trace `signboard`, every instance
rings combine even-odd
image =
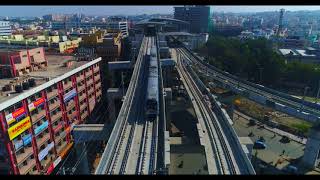
[[[28,106],[30,112],[34,110],[39,106],[43,104],[45,101],[45,99],[44,98],[40,98],[38,99],[34,102],[30,103]]]
[[[37,135],[43,130],[48,127],[48,121],[46,121],[44,122],[34,130],[34,133]]]
[[[14,142],[15,149],[16,151],[20,149],[20,147],[24,146],[23,145],[23,141],[21,140],[17,140],[19,141]]]
[[[7,115],[6,116],[6,120],[8,125],[9,125],[20,118],[25,114],[25,109],[22,107],[18,109],[12,113],[11,113]]]
[[[55,133],[60,130],[63,126],[62,127],[62,123],[59,123],[59,125],[53,129],[54,133]]]
[[[60,160],[62,160],[60,156],[53,162],[54,169],[58,164],[62,161]]]
[[[24,147],[25,146],[29,144],[30,142],[31,144],[32,139],[32,135],[31,134],[27,134],[29,135],[26,135],[22,138],[23,142]]]
[[[8,131],[9,139],[11,140],[18,136],[19,135],[23,132],[31,127],[31,123],[30,118],[28,115],[27,117],[19,122],[8,129]]]
[[[61,158],[59,155],[58,157],[49,167],[46,174],[48,175],[51,174],[55,167],[57,167],[57,165],[61,162]]]
[[[71,142],[71,143],[67,145],[67,147],[58,155],[62,157],[60,158],[64,158],[65,156],[68,152],[72,146],[73,144],[73,142]]]
[[[52,143],[48,144],[48,146],[39,153],[38,156],[39,161],[41,161],[48,153],[54,146],[54,142],[50,142]]]
[[[53,162],[49,167],[46,173],[47,175],[51,174],[51,173],[54,169],[54,167]]]
[[[74,97],[75,97],[77,93],[75,88],[73,89],[69,92],[64,95],[64,102],[66,102],[70,100]]]

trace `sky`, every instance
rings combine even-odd
[[[7,16],[12,17],[25,16],[32,17],[36,16],[38,17],[42,16],[46,14],[59,13],[82,13],[88,15],[127,15],[148,14],[165,13],[163,14],[173,13],[173,6],[0,6],[0,16]],[[242,6],[211,6],[214,13],[215,12],[252,12],[273,11],[277,11],[282,8],[286,10],[294,11],[303,10],[320,10],[320,6],[260,6],[250,6],[244,5]]]

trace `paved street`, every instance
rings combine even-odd
[[[241,117],[237,118],[238,116],[234,114],[234,126],[235,130],[239,136],[247,136],[251,131],[254,135],[254,137],[250,137],[254,143],[258,138],[259,136],[263,136],[266,141],[267,148],[263,150],[257,150],[257,156],[261,160],[271,165],[275,165],[278,160],[283,158],[284,159],[282,163],[275,166],[279,169],[281,169],[290,163],[286,160],[291,160],[299,158],[303,156],[304,149],[304,145],[300,143],[293,141],[289,141],[291,142],[285,144],[280,142],[281,136],[276,134],[274,138],[274,133],[268,130],[264,129],[259,129],[258,126],[253,126],[249,127],[246,123],[250,122],[246,119]],[[254,157],[256,150],[253,150],[252,154],[254,159]],[[283,150],[285,150],[284,156],[279,156],[282,154]]]

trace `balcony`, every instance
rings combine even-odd
[[[81,101],[84,100],[86,98],[86,94],[84,93],[80,96],[79,97],[79,102],[83,102]]]
[[[36,162],[35,159],[32,159],[27,161],[27,165],[20,165],[19,170],[21,175],[24,175],[31,171],[32,171],[32,169],[36,166]],[[40,172],[36,171],[33,171],[34,172],[31,172],[35,174]]]
[[[82,86],[78,86],[78,93],[82,92],[85,88],[85,85],[80,85]]]
[[[94,92],[94,88],[90,88],[88,91],[88,95],[92,94]]]
[[[98,65],[97,67],[94,68],[94,73],[99,72],[100,69]]]
[[[55,155],[53,154],[48,154],[46,157],[48,158],[44,158],[40,163],[44,169],[45,172],[49,167],[55,158],[54,159]]]
[[[40,148],[41,144],[42,145],[49,140],[50,136],[50,133],[45,133],[41,139],[38,134],[37,138],[36,136],[37,139],[36,140],[38,148]]]
[[[86,76],[88,77],[92,75],[92,70],[90,68],[88,72],[86,70]]]
[[[96,92],[96,96],[99,97],[101,94],[102,96],[101,90],[100,90]]]
[[[28,147],[24,147],[24,153],[20,153],[19,155],[16,154],[17,163],[20,164],[22,162],[31,155],[33,154],[33,150],[32,146],[30,147],[26,146]]]
[[[60,102],[57,100],[55,101],[53,102],[55,103],[49,104],[49,110],[51,111],[59,107],[60,106]]]
[[[35,124],[36,123],[44,117],[46,116],[45,110],[42,110],[38,112],[38,113],[31,116],[33,124]]]
[[[64,150],[67,145],[67,142],[66,141],[62,141],[61,145],[59,146],[60,145],[55,146],[57,147],[57,153],[59,154]]]
[[[59,121],[57,125],[53,125],[52,127],[54,132],[54,134],[58,132],[62,129],[63,129],[63,123],[61,120],[60,123]]]
[[[82,112],[81,119],[83,122],[85,119],[88,115],[87,111],[86,110],[83,114]]]
[[[66,110],[68,111],[73,110],[71,109],[75,107],[75,101],[74,100],[70,100],[66,106]]]
[[[61,131],[60,129],[59,134],[60,135],[55,134],[55,144],[57,145],[66,135],[66,131],[64,130]]]
[[[87,79],[87,87],[88,87],[93,83],[93,79],[91,77],[88,81]]]
[[[31,168],[27,173],[31,175],[39,175],[41,173],[37,170],[34,171],[32,166],[32,170]]]
[[[95,82],[100,82],[101,79],[99,75],[98,75],[93,78],[95,78]]]
[[[77,117],[77,111],[75,111],[70,114],[68,113],[67,115],[68,119],[73,121],[73,119]]]
[[[78,83],[84,80],[84,76],[82,75],[78,76],[80,77],[76,77],[76,82]]]
[[[96,82],[95,87],[97,88],[95,89],[101,88],[101,82]]]
[[[86,107],[88,106],[86,105],[88,104],[84,103],[80,105],[80,112]]]
[[[54,90],[50,91],[52,92],[47,92],[47,99],[50,99],[58,95],[58,90],[56,89]]]
[[[72,87],[72,81],[67,82],[69,83],[63,84],[63,89],[66,90]]]
[[[59,112],[56,114],[51,116],[51,123],[53,123],[58,120],[58,119],[62,117],[61,112]]]

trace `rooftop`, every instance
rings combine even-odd
[[[1,103],[10,99],[22,93],[19,93],[15,92],[15,90],[14,85],[19,84],[31,78],[35,78],[36,86],[31,88],[28,90],[24,90],[24,92],[28,91],[32,91],[34,88],[43,84],[50,80],[60,76],[74,69],[87,63],[89,61],[73,61],[73,57],[71,56],[50,55],[46,55],[46,57],[48,61],[48,67],[45,69],[31,72],[17,78],[10,78],[0,79],[0,103]],[[5,85],[11,85],[11,90],[5,91],[3,91],[3,87],[7,86]],[[70,63],[68,67],[66,66],[66,62],[70,62]]]

